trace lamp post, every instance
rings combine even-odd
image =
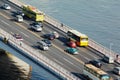
[[[111,55],[111,51],[113,43],[110,43],[110,57]]]

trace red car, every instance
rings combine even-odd
[[[76,48],[77,47],[75,42],[71,41],[69,42],[67,42],[67,44],[69,47]]]
[[[15,34],[13,35],[16,39],[20,40],[23,40],[22,36],[19,34]]]

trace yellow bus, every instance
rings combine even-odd
[[[75,42],[77,46],[88,46],[88,36],[79,32],[76,30],[69,30],[67,33],[67,35],[68,39]]]
[[[110,75],[108,74],[99,68],[96,67],[91,64],[87,63],[89,64],[85,64],[84,67],[83,74],[89,77],[90,79],[91,80],[113,80],[112,77],[108,76]]]
[[[34,7],[30,5],[23,5],[22,9],[24,14],[26,14],[24,15],[36,21],[43,21],[44,19],[44,13],[40,11]]]

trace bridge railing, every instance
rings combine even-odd
[[[120,63],[120,55],[117,53],[116,53],[109,49],[100,44],[89,38],[89,46],[94,49],[98,51],[106,56],[107,56],[111,57],[109,56],[114,57],[115,61],[118,63]],[[47,15],[45,15],[45,21],[49,23],[50,24],[51,24],[55,27],[65,32],[66,33],[68,32],[66,31],[73,29],[68,26],[63,24],[63,25],[61,25],[62,23],[59,21]]]
[[[8,41],[8,43],[17,49],[25,53],[26,54],[27,54],[39,62],[43,63],[45,65],[49,68],[53,70],[54,71],[68,80],[81,80],[81,79],[77,77],[68,71],[63,68],[59,65],[54,62],[41,54],[39,51],[40,50],[35,50],[35,49],[29,46],[23,42],[19,40],[18,40],[12,36],[12,35],[5,31],[1,29],[0,30],[0,38],[2,38],[4,40]]]
[[[53,18],[53,17],[46,15],[45,16],[45,21],[50,24],[54,26],[55,27],[56,27],[61,30],[67,33],[68,30],[73,29],[68,26],[62,23],[56,19]]]

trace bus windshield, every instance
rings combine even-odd
[[[101,78],[101,80],[110,80],[110,79],[109,75],[102,75]]]
[[[81,41],[88,41],[88,38],[81,38]]]

